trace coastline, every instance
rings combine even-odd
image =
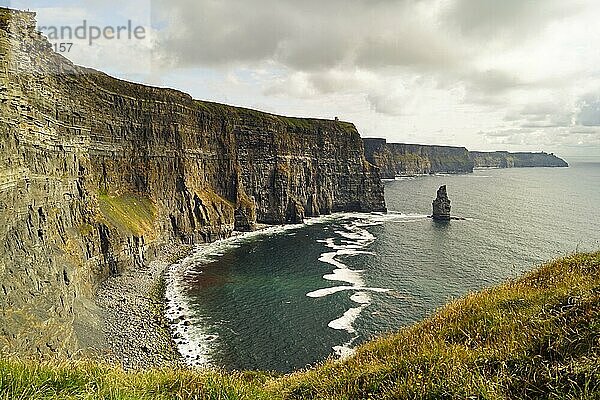
[[[141,268],[129,269],[116,276],[110,278],[101,284],[97,291],[96,302],[101,311],[103,322],[103,330],[108,352],[107,358],[110,363],[121,365],[125,370],[182,365],[182,361],[165,315],[165,274],[170,264],[190,253],[192,247],[181,245],[166,245],[161,248],[158,257]]]
[[[102,318],[102,332],[104,337],[102,357],[111,364],[121,365],[125,370],[131,370],[170,366],[188,366],[179,350],[173,325],[167,316],[166,281],[170,266],[190,255],[194,246],[167,244],[161,246],[156,258],[141,268],[130,268],[118,275],[107,279],[98,288],[95,301],[100,310]],[[258,224],[253,232],[260,232],[273,225]],[[230,238],[234,238],[242,235],[246,232],[233,231]],[[209,244],[220,243],[224,239],[220,239]]]

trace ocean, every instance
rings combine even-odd
[[[309,219],[304,225],[272,227],[196,248],[190,256],[170,268],[167,279],[168,316],[173,325],[179,349],[189,364],[241,370],[269,370],[287,372],[315,364],[327,358],[350,355],[353,348],[366,340],[398,329],[426,317],[450,300],[518,276],[545,261],[575,252],[600,249],[600,163],[579,163],[566,168],[486,169],[463,175],[437,175],[402,178],[385,182],[388,213],[359,214],[343,213]],[[452,214],[466,219],[440,223],[427,218],[438,187],[445,184],[452,204]]]

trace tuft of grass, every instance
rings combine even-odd
[[[123,232],[140,237],[145,234],[153,234],[156,214],[156,209],[154,204],[147,196],[138,194],[124,194],[116,196],[100,193],[98,198],[100,209],[102,216],[112,226]]]
[[[0,360],[0,399],[26,398],[41,399],[57,398],[72,399],[600,399],[600,252],[589,254],[577,254],[548,263],[521,278],[462,298],[447,305],[426,320],[360,346],[352,357],[345,360],[328,360],[311,369],[282,376],[261,372],[231,372],[188,368],[125,373],[117,367],[91,363],[39,362],[5,358]]]

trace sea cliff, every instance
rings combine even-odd
[[[185,93],[121,81],[95,70],[79,67],[52,51],[50,44],[36,29],[35,14],[0,8],[0,304],[0,349],[25,354],[67,354],[101,343],[103,321],[94,298],[99,283],[129,268],[141,269],[160,253],[166,243],[195,244],[227,237],[235,230],[252,230],[256,223],[300,223],[303,218],[340,211],[385,211],[383,189],[378,169],[365,160],[362,139],[353,124],[337,121],[281,117],[257,111],[195,100]]]
[[[469,151],[463,147],[393,143],[387,143],[386,139],[370,138],[364,138],[364,143],[366,160],[380,167],[382,178],[392,179],[396,176],[406,176],[439,173],[466,173],[473,172],[473,163],[469,158]]]
[[[568,167],[568,163],[551,153],[550,154],[543,152],[538,153],[524,152],[511,153],[503,151],[491,152],[483,152],[471,151],[469,156],[476,168],[508,168],[531,167]]]
[[[474,168],[506,168],[529,167],[568,167],[568,163],[552,153],[538,152],[520,152],[512,153],[504,151],[488,152],[470,151],[463,147],[394,143],[387,143],[386,139],[374,138],[363,138],[366,159],[371,163],[379,167],[381,171],[381,178],[392,179],[398,176],[408,176],[439,173],[472,173]]]

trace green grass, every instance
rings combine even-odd
[[[307,398],[336,399],[600,399],[600,253],[574,255],[548,263],[517,280],[464,297],[445,306],[428,319],[361,346],[354,356],[344,361],[329,360],[312,369],[283,376],[276,376],[263,373],[231,373],[185,369],[126,373],[118,368],[90,363],[68,363],[24,361],[16,359],[0,360],[0,399],[34,398],[97,399],[303,399]]]
[[[154,224],[156,213],[156,207],[146,195],[124,194],[117,196],[113,196],[102,193],[98,195],[98,200],[102,217],[112,226],[125,233],[140,236],[147,234],[151,235],[154,230]]]
[[[126,372],[118,368],[90,362],[73,363],[16,361],[0,360],[0,400],[31,399],[120,399],[253,399],[268,398],[261,386],[265,379],[263,375],[246,373],[223,373],[215,371],[200,372],[180,369],[167,369],[142,372]]]
[[[201,110],[216,115],[225,115],[229,116],[234,115],[238,116],[241,120],[250,121],[252,120],[259,121],[267,120],[271,122],[279,123],[290,131],[313,131],[322,125],[331,129],[332,123],[346,131],[353,132],[356,130],[354,124],[348,122],[340,121],[335,122],[331,120],[311,118],[291,117],[278,115],[247,108],[228,105],[206,101],[196,100],[193,102]]]

